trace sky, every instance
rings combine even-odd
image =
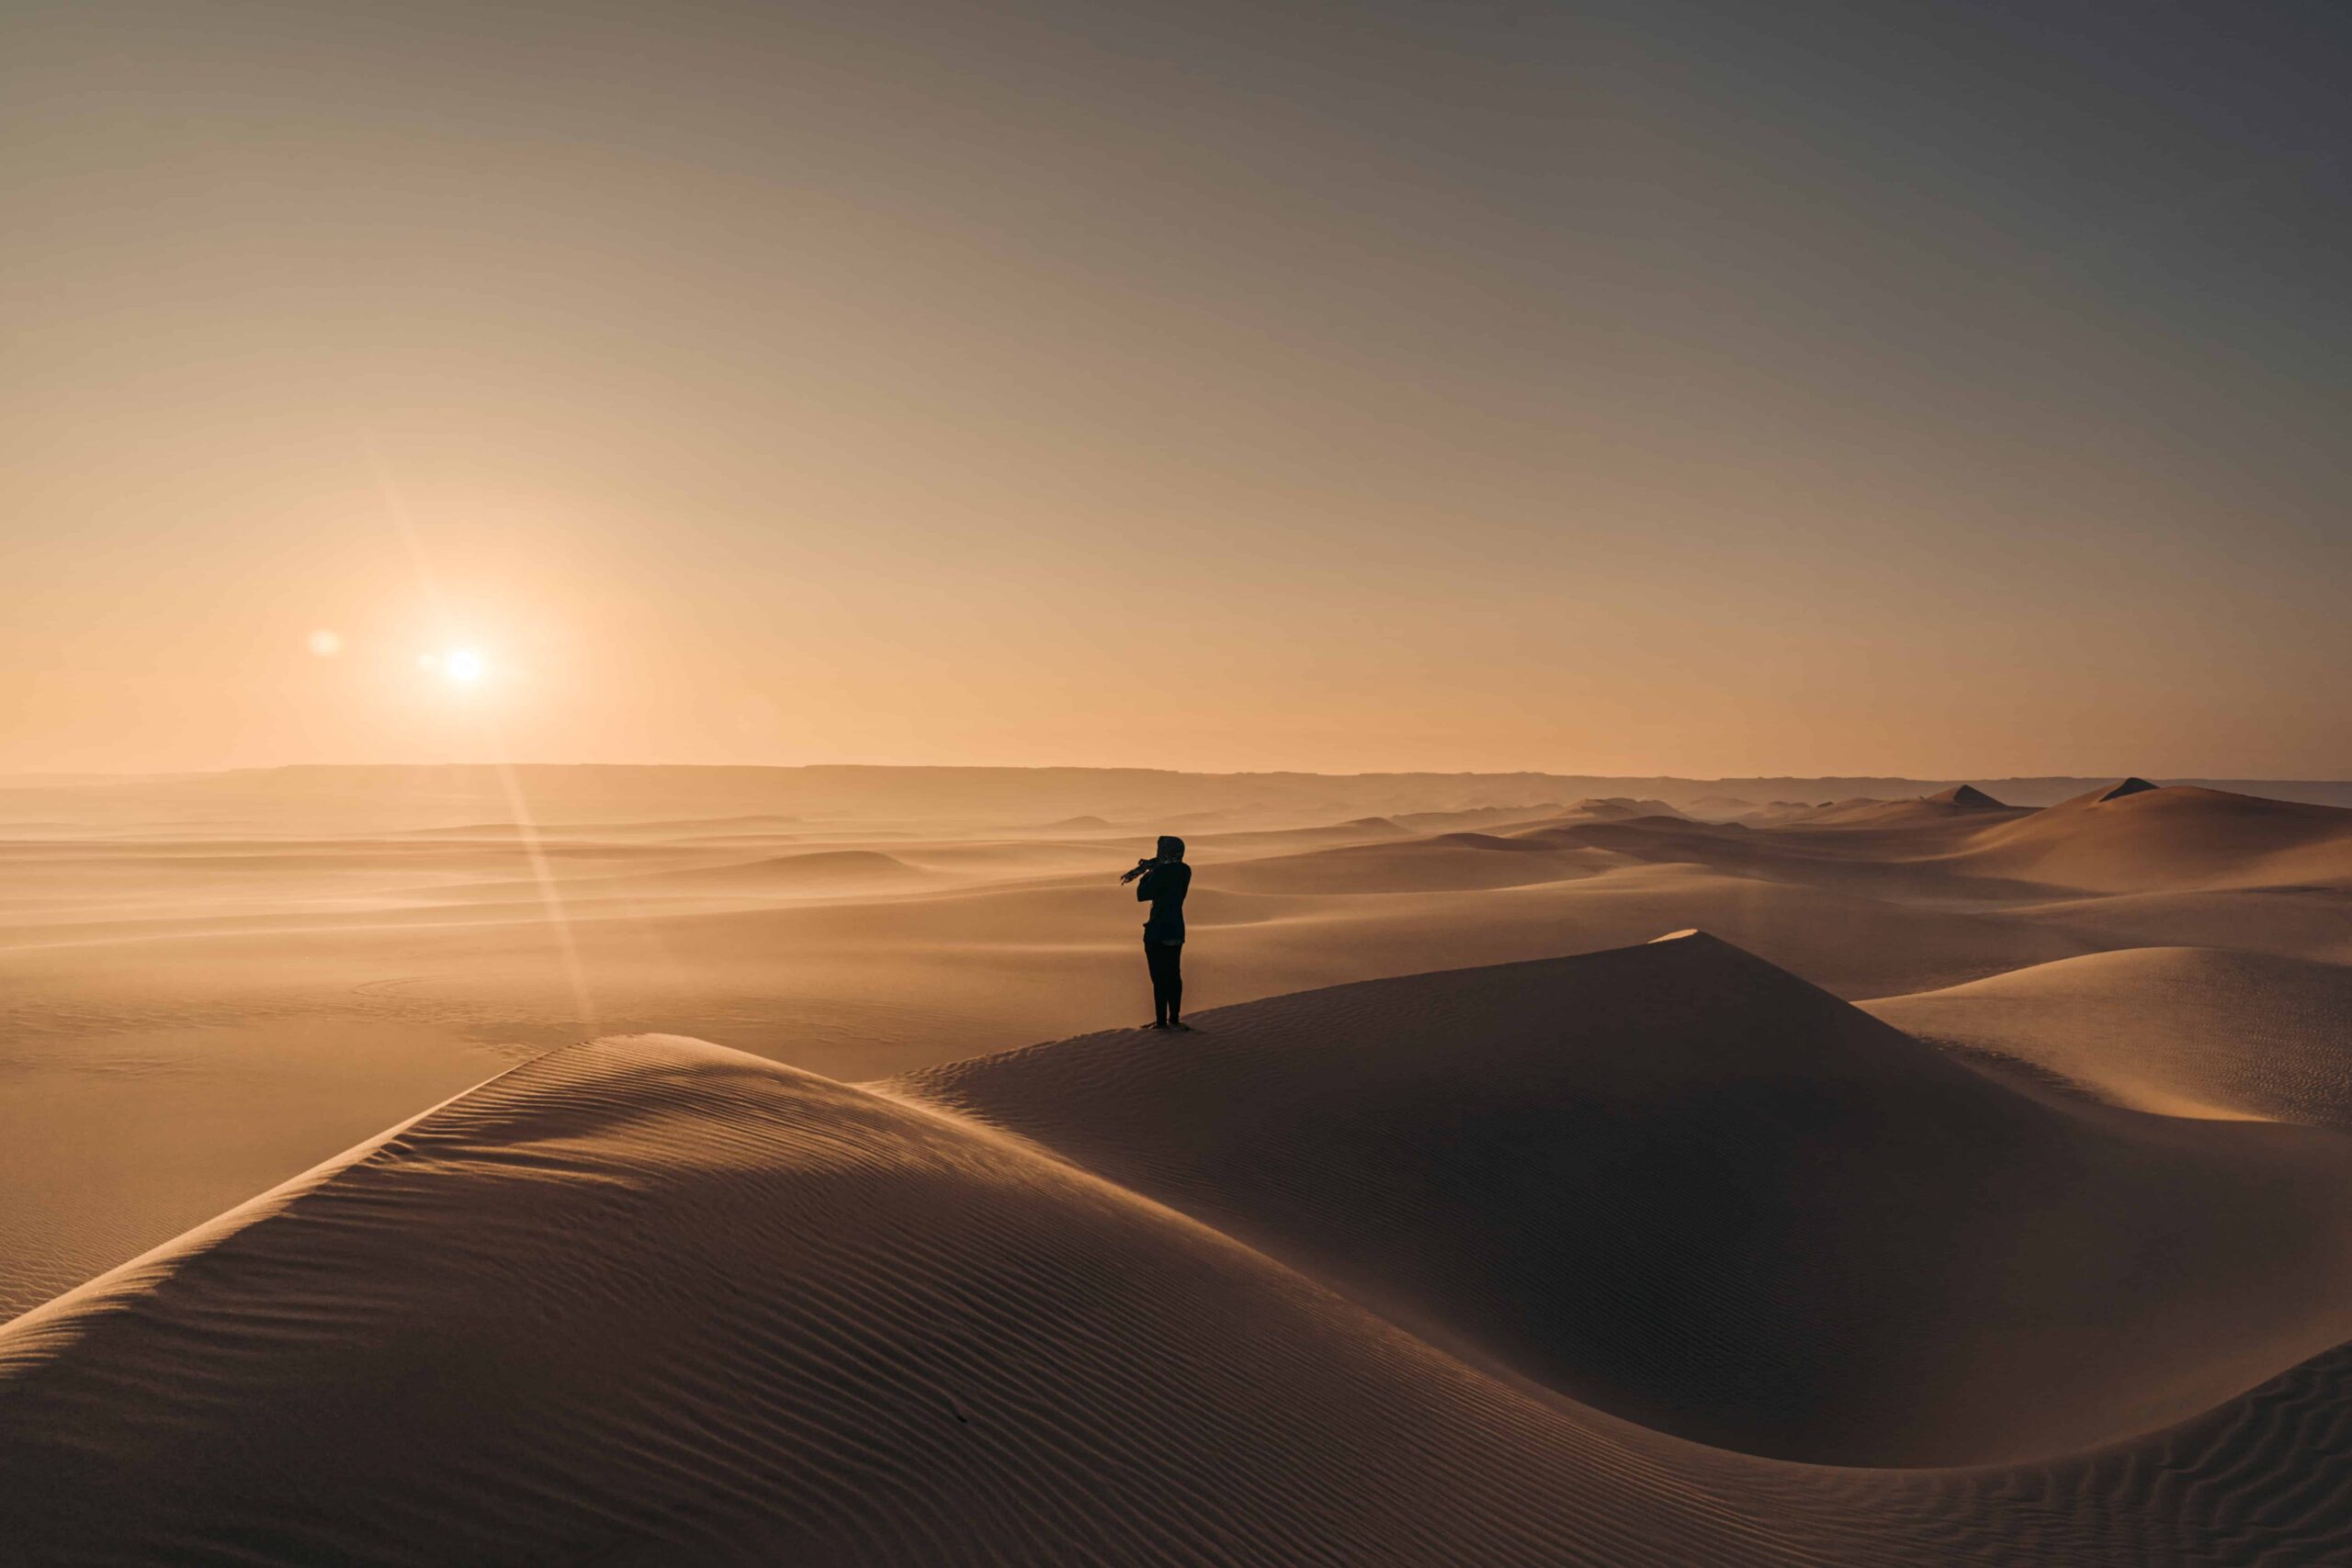
[[[2352,454],[2350,14],[2338,5],[2007,3],[1075,3],[218,4],[204,0],[9,0],[0,39],[0,772],[143,772],[335,761],[879,762],[1735,774],[2352,776]]]

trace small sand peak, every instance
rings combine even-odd
[[[2156,790],[2160,787],[2138,776],[2130,776],[2096,796],[2098,803],[2112,801],[2128,796]]]

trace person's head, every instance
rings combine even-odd
[[[1162,835],[1158,840],[1156,854],[1158,859],[1165,861],[1182,861],[1185,848],[1184,842],[1180,837]]]

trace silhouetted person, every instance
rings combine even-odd
[[[1190,1030],[1181,1020],[1182,986],[1181,960],[1185,933],[1182,907],[1191,879],[1191,868],[1183,862],[1184,843],[1179,837],[1160,836],[1155,856],[1142,860],[1122,876],[1121,882],[1136,881],[1136,899],[1150,903],[1150,913],[1143,927],[1143,942],[1153,989],[1156,1020],[1153,1028]]]

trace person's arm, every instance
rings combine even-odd
[[[1138,901],[1149,901],[1157,892],[1161,874],[1161,868],[1156,863],[1151,863],[1143,870],[1136,884],[1136,897]]]

